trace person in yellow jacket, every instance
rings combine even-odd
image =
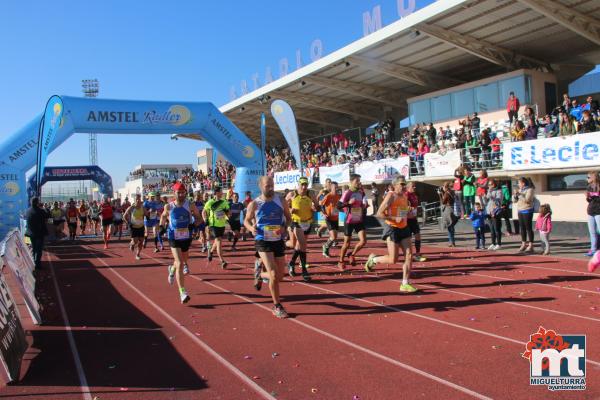
[[[370,254],[365,266],[365,271],[370,272],[374,269],[375,265],[383,263],[391,265],[395,263],[398,257],[398,252],[401,247],[405,259],[403,266],[403,279],[400,288],[400,292],[412,293],[418,290],[409,283],[412,264],[411,232],[407,221],[408,213],[412,211],[406,191],[406,182],[404,176],[400,175],[395,178],[393,182],[393,191],[388,192],[377,212],[376,217],[384,220],[385,224],[382,238],[386,243],[388,251],[387,255],[378,257],[374,254]]]
[[[295,277],[295,262],[299,256],[304,281],[309,282],[311,279],[307,269],[307,242],[306,237],[310,232],[313,220],[313,215],[317,208],[317,203],[314,194],[308,190],[308,178],[302,176],[299,180],[297,189],[288,193],[286,200],[290,206],[292,222],[290,226],[290,232],[292,243],[294,243],[294,253],[288,265],[288,272],[291,277]]]

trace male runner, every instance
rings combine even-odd
[[[326,195],[330,193],[332,180],[328,177],[325,182],[324,187],[318,192],[317,199],[318,203],[321,207],[320,211],[325,217],[324,221],[316,228],[316,232],[319,238],[321,238],[324,231],[328,229],[327,220],[325,213],[322,208],[322,202]]]
[[[412,235],[414,235],[415,252],[413,257],[413,261],[422,262],[426,261],[427,259],[421,255],[421,238],[420,227],[418,223],[417,216],[417,211],[419,203],[418,197],[416,193],[416,183],[413,181],[408,181],[406,188],[406,195],[410,205],[411,209],[408,215],[407,223]]]
[[[69,232],[69,236],[71,240],[75,240],[76,236],[77,225],[78,215],[78,210],[74,200],[70,198],[70,201],[65,212]]]
[[[221,267],[225,270],[227,263],[222,256],[222,238],[224,235],[229,212],[229,204],[227,200],[223,199],[223,194],[220,186],[214,187],[214,198],[208,201],[205,205],[202,216],[208,224],[211,233],[214,237],[214,245],[208,249],[208,262],[212,262],[212,252],[215,248],[221,263]]]
[[[340,200],[340,196],[338,193],[338,182],[330,182],[329,188],[331,188],[329,192],[320,202],[326,221],[326,225],[329,231],[329,237],[327,241],[323,246],[323,255],[328,258],[330,258],[329,250],[337,239],[337,235],[339,226],[339,217],[338,204]]]
[[[131,235],[130,250],[132,251],[136,250],[135,256],[136,260],[141,260],[141,253],[143,246],[143,240],[145,231],[144,226],[144,217],[146,212],[143,206],[142,198],[141,194],[136,194],[135,199],[135,203],[127,208],[124,214],[124,218],[130,228]]]
[[[398,251],[400,246],[405,258],[403,266],[403,279],[400,288],[400,292],[413,293],[418,290],[409,283],[412,264],[412,259],[411,232],[408,227],[407,216],[411,209],[405,190],[406,184],[405,177],[401,175],[394,178],[393,185],[394,190],[387,194],[377,212],[376,217],[385,220],[386,224],[384,228],[382,239],[387,243],[388,255],[377,257],[371,253],[365,265],[366,272],[371,272],[374,268],[376,264],[385,263],[390,265],[395,263],[398,257]]]
[[[100,214],[102,222],[103,237],[104,245],[104,249],[108,249],[108,243],[110,239],[111,231],[111,227],[113,220],[113,208],[111,204],[108,196],[104,196],[102,204],[100,206]]]
[[[241,224],[241,214],[244,209],[244,204],[239,201],[239,193],[234,193],[231,198],[229,206],[230,210],[229,222],[230,228],[233,233],[233,241],[231,249],[233,251],[237,251],[236,245],[238,241],[240,236]]]
[[[64,215],[63,210],[60,210],[58,202],[54,202],[53,207],[50,212],[50,216],[51,216],[54,229],[54,236],[57,240],[62,238],[64,234],[62,231],[61,226],[64,221]]]
[[[244,210],[246,210],[250,202],[252,202],[252,196],[250,191],[246,191],[245,193],[245,197],[243,202],[244,206]],[[246,241],[247,237],[247,231],[244,225],[242,224],[241,230],[242,238],[243,241]]]
[[[167,230],[161,228],[160,225],[156,227],[157,231],[155,237],[155,246],[159,245],[161,251],[165,250],[164,249],[163,237]],[[159,197],[157,192],[156,200],[157,208],[157,214],[159,218],[164,211],[164,207],[169,203],[167,196]],[[184,267],[184,273],[187,273],[187,263]],[[158,252],[155,247],[154,253]]]
[[[197,239],[199,241],[201,248],[200,247],[201,252],[206,252],[206,234],[205,230],[206,226],[205,222],[201,217],[198,225],[195,225],[193,233],[194,235],[194,239]],[[202,212],[204,207],[203,193],[199,191],[195,193],[195,199],[194,203],[200,215],[202,216]]]
[[[200,216],[193,202],[187,201],[187,190],[184,184],[177,182],[172,186],[176,196],[174,201],[166,205],[160,219],[160,226],[167,229],[167,235],[174,260],[173,265],[168,266],[168,281],[170,285],[176,279],[179,290],[181,304],[185,304],[191,299],[185,290],[184,283],[183,265],[187,263],[189,256],[189,250],[192,240],[191,234],[192,216],[198,225],[200,220]]]
[[[117,235],[118,232],[119,240],[120,241],[122,237],[123,223],[123,214],[125,209],[122,208],[120,201],[120,199],[114,199],[113,202],[113,235]]]
[[[82,200],[80,205],[78,209],[78,213],[80,224],[81,235],[85,235],[85,231],[87,223],[89,211],[89,209],[86,204],[85,200]]]
[[[90,212],[91,222],[93,226],[94,231],[94,235],[97,236],[97,233],[100,220],[99,213],[100,215],[100,208],[96,200],[94,200],[90,208]]]
[[[261,279],[268,279],[269,287],[274,305],[273,314],[279,318],[287,318],[288,314],[280,302],[280,295],[279,282],[283,280],[285,267],[285,244],[283,238],[286,223],[292,220],[287,204],[275,195],[273,177],[262,176],[259,181],[261,195],[250,203],[247,208],[244,224],[247,229],[255,237],[255,247],[267,271],[262,273],[262,268],[255,270],[255,287],[260,288]]]
[[[338,209],[343,209],[346,214],[344,229],[344,242],[341,249],[339,258],[338,267],[342,272],[345,268],[345,263],[344,259],[347,251],[350,246],[353,232],[357,233],[359,240],[349,257],[351,265],[356,265],[355,255],[363,248],[366,243],[366,233],[364,223],[364,211],[367,206],[366,198],[364,193],[361,189],[360,175],[353,173],[350,177],[350,182],[349,189],[344,192],[341,197],[338,205]]]
[[[295,239],[294,253],[288,265],[288,272],[291,277],[295,277],[295,262],[299,256],[300,260],[303,280],[306,282],[312,281],[307,269],[307,241],[306,237],[310,232],[313,216],[317,208],[315,199],[313,194],[308,191],[308,178],[302,176],[298,182],[298,189],[288,193],[288,199],[291,203],[291,210],[292,222],[290,226],[291,232]]]
[[[158,252],[157,226],[159,221],[158,209],[158,205],[156,199],[156,195],[154,192],[150,192],[148,196],[149,198],[143,204],[146,211],[145,222],[145,235],[143,243],[143,247],[145,248],[147,244],[149,233],[151,231],[153,232],[155,244],[155,248],[154,252]]]

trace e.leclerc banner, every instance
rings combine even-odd
[[[456,168],[458,168],[461,164],[460,150],[451,150],[442,155],[438,153],[427,153],[424,155],[425,175],[429,177],[440,176],[452,176]]]
[[[26,339],[24,330],[21,324],[19,315],[14,298],[11,293],[5,280],[4,275],[0,272],[0,356],[4,369],[0,374],[5,382],[8,383],[19,379],[21,363],[28,346]]]
[[[294,170],[274,173],[274,187],[275,191],[284,191],[285,189],[292,190],[298,188],[298,181],[302,175],[303,176],[307,177],[309,182],[309,188],[311,188],[313,180],[314,172],[314,168],[306,168],[302,174],[299,170]]]
[[[2,242],[2,261],[4,265],[9,267],[15,276],[19,289],[34,323],[38,325],[42,323],[39,304],[35,296],[35,279],[33,274],[34,268],[34,262],[31,254],[28,248],[23,241],[19,231],[15,229],[8,234],[6,239]]]
[[[56,137],[56,133],[61,123],[63,111],[63,104],[62,100],[59,96],[55,95],[48,100],[45,110],[38,138],[38,155],[37,159],[36,172],[38,187],[36,190],[37,195],[40,195],[39,190],[41,179],[43,175],[46,160],[50,149]]]
[[[373,161],[363,162],[355,166],[355,173],[361,175],[361,182],[385,182],[392,181],[396,176],[401,175],[408,179],[409,178],[410,164],[410,157],[401,157],[396,159],[391,158]]]
[[[504,143],[503,168],[508,170],[555,169],[577,167],[597,167],[600,162],[600,132],[526,141]]]
[[[296,161],[296,165],[299,169],[302,167],[301,160],[299,139],[295,117],[293,111],[287,102],[278,99],[273,101],[271,105],[271,112],[290,148],[292,154]]]
[[[319,175],[320,183],[324,184],[327,179],[331,179],[331,181],[336,182],[340,184],[349,182],[350,172],[350,164],[343,164],[334,166],[330,167],[319,167]]]

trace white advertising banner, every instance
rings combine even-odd
[[[24,243],[20,231],[15,229],[9,233],[3,244],[2,255],[3,264],[8,266],[14,274],[18,283],[19,288],[34,322],[39,325],[42,322],[39,310],[39,304],[35,296],[35,279],[33,275],[34,267],[34,261],[28,247]]]
[[[424,155],[425,172],[425,176],[431,177],[432,176],[450,176],[454,174],[455,169],[459,167],[461,164],[460,150],[453,150],[445,153],[445,155],[441,155],[438,153],[428,153]]]
[[[320,183],[324,184],[327,178],[331,179],[331,181],[336,182],[340,184],[349,182],[350,172],[350,164],[343,164],[330,167],[320,167],[319,170]]]
[[[600,132],[584,134],[578,134],[569,136],[534,140],[504,143],[503,169],[510,170],[552,169],[574,167],[597,167],[600,163]]]
[[[274,175],[274,187],[275,191],[283,191],[286,189],[290,190],[294,189],[298,187],[298,181],[301,176],[300,170],[290,170],[292,171],[276,172]],[[309,188],[311,188],[313,180],[314,172],[314,168],[306,168],[305,171],[305,175],[309,181]]]
[[[355,173],[361,175],[361,182],[386,182],[391,181],[398,175],[402,175],[408,179],[410,170],[410,157],[401,157],[396,159],[389,158],[380,160],[363,162],[355,166]]]

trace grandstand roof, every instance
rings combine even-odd
[[[289,102],[295,110],[301,140],[356,126],[368,126],[384,117],[384,112],[394,110],[394,115],[407,116],[407,98],[514,70],[524,68],[555,72],[565,92],[568,83],[600,64],[600,3],[596,0],[438,0],[432,4],[283,77],[224,105],[220,109],[241,129],[258,142],[260,113],[268,114],[267,129],[278,129],[268,110],[271,99],[280,98]]]

